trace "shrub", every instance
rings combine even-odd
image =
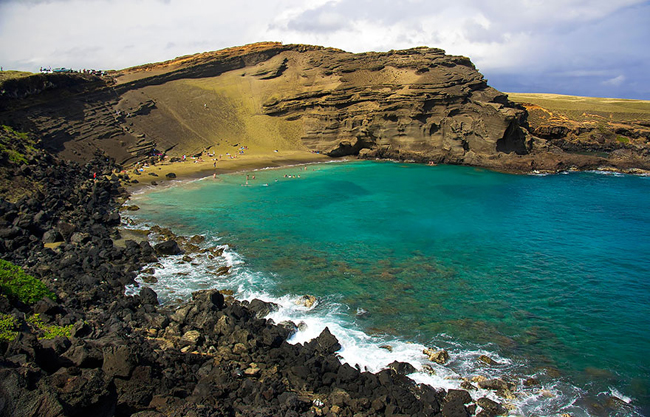
[[[10,298],[19,300],[20,302],[31,305],[42,299],[44,297],[48,297],[56,301],[56,295],[50,291],[43,282],[24,272],[24,270],[10,262],[0,259],[0,290]]]
[[[39,340],[44,339],[53,339],[57,337],[69,337],[71,336],[74,325],[72,324],[65,326],[50,325],[46,325],[41,319],[39,314],[36,314],[27,319],[27,322],[33,326],[38,333],[42,333],[42,336],[37,337]]]
[[[620,143],[627,144],[630,142],[630,139],[626,137],[622,136],[618,136],[616,139],[616,141]]]
[[[19,332],[15,331],[16,323],[15,319],[13,316],[5,314],[0,314],[0,341],[13,341],[17,336]]]

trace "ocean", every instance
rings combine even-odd
[[[162,303],[174,304],[189,298],[192,291],[208,288],[231,289],[239,299],[262,298],[282,306],[269,317],[278,322],[289,319],[304,325],[290,342],[301,343],[317,336],[326,325],[342,343],[341,360],[375,372],[395,360],[411,362],[420,372],[412,375],[413,380],[445,388],[458,388],[464,379],[500,377],[519,384],[516,394],[502,399],[485,390],[471,391],[475,398],[486,395],[508,405],[513,415],[648,415],[650,409],[650,177],[600,172],[575,172],[552,175],[510,175],[469,167],[424,165],[371,161],[305,165],[222,175],[141,192],[130,199],[141,209],[127,216],[129,228],[144,228],[155,224],[171,228],[177,235],[205,235],[205,244],[225,247],[224,257],[216,259],[195,255],[190,262],[177,255],[153,264],[155,283],[143,273],[137,281],[156,290]],[[421,350],[428,347],[447,350],[451,357],[446,365],[431,364]],[[319,300],[310,309],[295,302],[306,293]],[[216,268],[230,265],[230,273],[220,277]],[[479,359],[482,355],[494,360],[490,365]]]

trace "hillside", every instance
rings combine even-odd
[[[513,103],[506,95],[490,87],[468,58],[447,55],[440,49],[422,47],[399,51],[354,54],[332,48],[267,42],[181,57],[173,60],[114,71],[106,77],[42,74],[2,83],[0,99],[0,122],[21,131],[38,132],[46,148],[71,160],[86,161],[99,149],[127,166],[161,152],[171,157],[199,154],[207,149],[223,155],[245,145],[251,154],[290,151],[317,152],[335,157],[353,155],[368,158],[388,158],[428,163],[466,164],[506,171],[585,169],[610,166],[621,169],[650,168],[643,127],[629,131],[616,127],[613,139],[605,134],[606,147],[596,147],[584,138],[582,128],[555,118],[541,120],[537,109]]]
[[[527,109],[529,128],[532,134],[546,140],[567,152],[588,152],[604,155],[646,155],[650,139],[650,101],[604,98],[583,97],[552,94],[539,94],[507,93],[510,99],[523,105]]]

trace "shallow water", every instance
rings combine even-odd
[[[524,390],[512,401],[519,413],[542,415],[569,412],[579,415],[646,414],[650,400],[650,336],[650,177],[580,173],[546,176],[514,176],[465,167],[417,165],[367,161],[338,164],[322,164],[247,173],[231,174],[135,196],[132,201],[142,209],[133,216],[138,221],[169,226],[178,234],[205,234],[212,243],[229,244],[228,258],[219,262],[235,266],[229,278],[218,278],[213,275],[215,260],[197,259],[194,266],[171,258],[156,273],[160,282],[152,285],[163,300],[183,299],[193,290],[209,287],[236,289],[241,298],[266,297],[285,306],[273,319],[304,320],[309,327],[295,337],[297,342],[314,337],[327,324],[344,343],[343,358],[374,370],[398,358],[421,365],[427,361],[420,352],[423,345],[449,349],[453,359],[447,367],[437,367],[437,376],[418,374],[415,379],[449,387],[459,384],[450,377],[483,375],[508,377],[519,381],[534,374],[544,386]],[[311,310],[295,306],[293,300],[304,293],[319,296],[319,304]],[[479,354],[487,354],[501,364],[489,368],[476,361]],[[634,412],[628,405],[607,400],[612,394],[638,407]],[[394,352],[377,347],[389,343]]]

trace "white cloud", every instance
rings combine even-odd
[[[576,78],[578,73],[587,69],[601,72],[601,83],[622,74],[627,77],[625,84],[644,85],[630,74],[630,66],[647,67],[650,63],[650,53],[646,45],[650,35],[650,4],[641,0],[459,0],[454,2],[435,0],[244,0],[237,2],[195,0],[0,0],[0,63],[6,68],[34,70],[43,65],[74,67],[117,68],[170,59],[177,56],[260,41],[281,41],[287,43],[307,43],[335,47],[354,52],[390,50],[425,45],[444,49],[449,53],[469,56],[481,71],[488,74],[520,73],[538,77],[546,73]]]
[[[603,85],[619,87],[620,86],[625,82],[626,78],[624,75],[620,75],[602,82]]]

